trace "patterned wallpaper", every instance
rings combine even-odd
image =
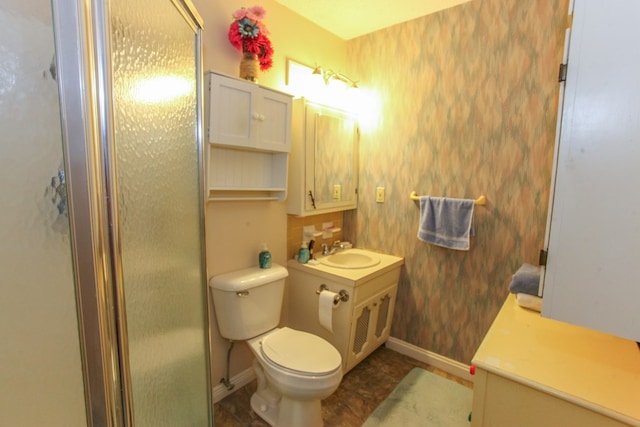
[[[474,0],[469,3],[348,41],[349,71],[361,81],[360,86],[377,90],[382,101],[382,114],[375,132],[363,128],[360,144],[360,200],[358,210],[344,214],[345,233],[360,246],[406,257],[391,336],[463,363],[469,363],[507,295],[511,276],[523,262],[536,263],[539,249],[543,246],[555,133],[558,94],[557,71],[562,55],[568,0]],[[425,244],[416,238],[420,207],[408,198],[411,191],[436,196],[474,198],[484,193],[489,203],[475,209],[475,235],[469,252],[453,251]],[[375,186],[386,186],[386,204],[375,204]]]

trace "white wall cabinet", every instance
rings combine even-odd
[[[316,267],[300,264],[293,260],[288,263],[289,275],[287,297],[287,326],[312,333],[323,338],[332,344],[340,352],[342,359],[343,373],[348,372],[381,345],[389,338],[395,305],[401,266],[403,262],[402,258],[384,255],[386,265],[379,269],[374,268],[362,269],[367,271],[348,270],[346,277],[334,268]],[[341,303],[333,312],[333,332],[325,328],[319,323],[319,296],[315,292],[324,284],[331,292],[347,291],[350,300]]]
[[[637,18],[640,14],[640,2],[633,0],[620,0],[613,5],[597,0],[575,0],[568,56],[568,68],[558,135],[546,246],[548,253],[543,285],[543,316],[587,327],[640,342],[640,289],[636,267],[640,256],[640,199],[637,195],[637,183],[640,179],[640,65],[640,51],[637,46],[640,34]]]
[[[209,124],[207,131],[209,144],[208,151],[207,182],[210,200],[276,200],[281,201],[286,198],[288,157],[291,147],[291,130],[292,96],[263,87],[247,81],[209,72]]]
[[[357,208],[358,194],[358,150],[359,130],[356,119],[347,112],[327,106],[316,104],[302,98],[295,100],[293,105],[292,146],[289,174],[289,194],[287,202],[287,214],[305,216],[353,209]]]

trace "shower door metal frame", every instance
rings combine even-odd
[[[52,4],[64,155],[67,180],[68,201],[80,337],[84,375],[88,426],[133,426],[133,408],[129,361],[117,211],[115,188],[115,168],[113,146],[113,112],[111,78],[109,0],[52,0]],[[202,20],[190,0],[170,0],[195,32],[197,94],[197,121],[198,167],[200,171],[200,194],[204,195],[203,152],[202,48],[201,39]],[[213,425],[210,366],[207,368],[209,425]],[[205,359],[210,361],[209,334],[206,333]],[[200,197],[200,221],[204,225],[204,198]],[[202,244],[202,271],[206,273],[204,248]],[[205,284],[202,298],[208,298]]]

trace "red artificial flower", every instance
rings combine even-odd
[[[243,38],[239,30],[239,26],[238,21],[234,21],[231,25],[229,29],[228,36],[229,40],[233,47],[240,51],[242,50]]]
[[[265,71],[272,67],[274,50],[268,37],[269,32],[265,25],[261,22],[267,12],[261,6],[255,6],[249,9],[242,8],[236,11],[232,16],[234,20],[229,27],[228,38],[233,47],[240,51],[256,54],[260,63],[260,70]],[[241,20],[246,27],[241,28]]]
[[[262,71],[268,70],[273,64],[273,59],[272,59],[274,51],[270,41],[265,35],[261,34],[257,37],[260,50],[260,54],[258,55],[260,62],[260,67]]]

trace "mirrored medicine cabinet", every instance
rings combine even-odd
[[[314,103],[301,97],[293,101],[292,134],[292,148],[289,169],[287,213],[299,216],[304,216],[353,209],[357,208],[358,190],[358,152],[359,130],[355,117],[347,112],[331,107]]]

